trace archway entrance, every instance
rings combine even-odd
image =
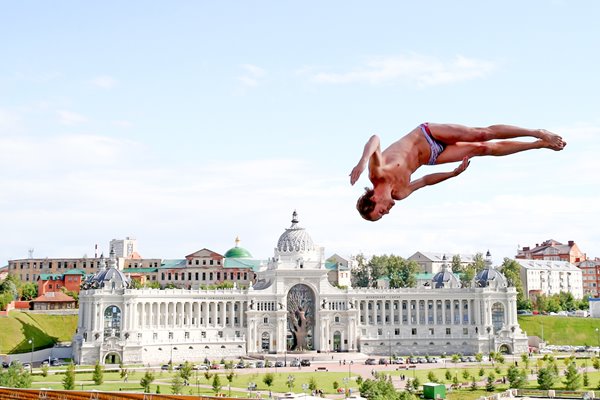
[[[267,332],[263,332],[261,338],[261,350],[264,352],[269,352],[270,348],[270,334]]]
[[[337,330],[334,334],[333,339],[333,351],[337,352],[341,351],[341,333],[338,331]]]
[[[288,326],[288,330],[291,334],[292,338],[291,343],[288,344],[288,350],[293,351],[302,351],[314,349],[313,345],[315,313],[315,306],[314,293],[307,285],[301,284],[297,284],[290,289],[287,298]]]
[[[512,354],[511,350],[509,346],[505,344],[504,344],[500,346],[498,350],[501,354]]]
[[[121,362],[121,358],[119,354],[117,353],[109,353],[105,356],[104,363],[105,364],[120,364]]]

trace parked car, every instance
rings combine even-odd
[[[275,367],[284,367],[284,363],[281,361],[276,361],[275,363]]]
[[[8,362],[4,361],[2,363],[2,367],[5,368],[9,368],[10,366],[10,364]]]
[[[168,364],[164,364],[161,366],[161,370],[166,371],[169,369],[169,365]]]
[[[290,361],[289,365],[292,367],[296,367],[300,366],[300,361],[298,359],[294,359]]]
[[[240,362],[236,364],[235,367],[236,368],[241,369],[245,368],[245,364],[242,362]]]
[[[273,363],[271,361],[267,360],[266,359],[264,364],[265,368],[269,368],[273,366]]]
[[[388,363],[388,359],[386,358],[380,358],[378,362],[380,366],[381,365],[387,365]]]
[[[56,358],[54,358],[53,360],[52,358],[50,365],[53,366],[62,366],[63,364],[64,363],[60,360]]]
[[[310,360],[306,359],[302,359],[300,362],[301,366],[310,366],[311,364]]]
[[[23,369],[30,370],[32,369],[32,365],[29,363],[25,363],[22,365]]]
[[[256,362],[256,368],[264,368],[265,366],[265,362],[261,360]]]
[[[210,369],[220,369],[220,364],[218,364],[214,363],[216,364],[211,364]]]
[[[376,365],[377,361],[376,360],[372,358],[368,358],[367,360],[366,358],[365,365]]]

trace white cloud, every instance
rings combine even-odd
[[[395,83],[411,83],[422,87],[447,84],[485,77],[495,69],[494,63],[490,61],[468,58],[460,55],[451,60],[441,60],[437,58],[416,54],[411,54],[393,57],[379,57],[368,60],[364,66],[357,67],[347,72],[315,72],[311,74],[311,80],[318,83],[331,84],[340,84],[363,83],[372,84]]]
[[[240,66],[244,70],[244,74],[237,79],[245,86],[252,88],[257,87],[261,81],[266,75],[266,71],[258,66],[249,64],[244,64]]]
[[[112,125],[122,128],[129,128],[133,126],[134,125],[131,121],[123,120],[115,120],[111,122],[114,124]]]
[[[21,119],[20,115],[16,112],[10,110],[4,109],[0,109],[0,134],[11,134],[16,132],[16,131],[21,129]]]
[[[76,125],[87,122],[87,118],[80,114],[71,111],[65,110],[58,110],[57,113],[59,118],[59,122],[64,125]]]
[[[112,77],[108,76],[100,76],[93,78],[91,81],[92,85],[102,89],[111,89],[117,85],[117,81]]]

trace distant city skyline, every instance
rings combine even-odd
[[[176,1],[168,4],[110,1],[99,3],[5,3],[0,14],[0,35],[5,38],[0,74],[0,267],[12,259],[27,258],[32,247],[35,257],[91,257],[98,243],[106,255],[109,240],[135,236],[143,257],[178,258],[204,247],[221,253],[234,246],[236,236],[255,258],[270,258],[278,237],[290,224],[292,211],[297,210],[301,224],[328,254],[395,254],[407,257],[416,251],[471,253],[491,251],[495,264],[516,255],[518,246],[530,246],[546,240],[575,241],[589,257],[600,257],[600,208],[600,171],[599,56],[597,51],[599,3],[590,0],[577,2],[549,1],[482,3],[476,1],[412,3],[385,1],[376,6],[347,1],[288,3],[269,1],[258,4],[238,1],[222,3]],[[370,134],[378,133],[385,147],[425,120],[479,126],[502,123],[550,130],[561,134],[569,145],[561,152],[541,150],[500,158],[475,158],[466,172],[452,181],[424,189],[398,204],[386,218],[372,224],[360,218],[354,204],[368,181],[365,176],[352,188],[348,176]],[[455,168],[454,164],[420,169],[418,175]]]

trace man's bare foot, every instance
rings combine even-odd
[[[558,151],[562,150],[567,145],[560,136],[551,132],[542,129],[540,132],[540,139],[542,139],[546,145],[545,147],[553,150]]]

